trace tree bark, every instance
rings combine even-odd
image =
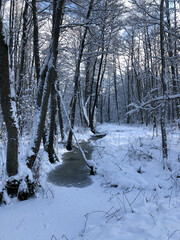
[[[45,122],[49,97],[51,89],[51,80],[52,82],[55,76],[55,69],[57,60],[58,50],[58,43],[60,31],[60,24],[62,20],[62,12],[65,2],[65,0],[57,0],[57,4],[55,14],[53,27],[52,36],[50,47],[50,55],[47,56],[46,64],[47,68],[44,86],[42,95],[42,99],[40,107],[40,111],[37,105],[37,107],[33,125],[33,133],[32,140],[30,148],[30,151],[28,152],[27,161],[27,167],[32,168],[39,150]],[[39,87],[42,88],[42,86],[40,83]],[[37,98],[39,97],[37,94]]]
[[[98,101],[100,91],[101,91],[102,84],[106,68],[107,58],[107,52],[105,55],[105,62],[104,59],[104,53],[101,56],[98,72],[96,86],[95,93],[95,97],[94,102],[92,108],[92,110],[89,115],[89,120],[90,128],[92,132],[93,133],[95,134],[96,132],[94,124],[95,118],[95,114]],[[106,51],[108,52],[108,46]],[[103,46],[103,50],[104,52],[104,47]],[[104,67],[103,64],[103,60],[104,62]],[[103,71],[102,69],[103,67]]]
[[[13,41],[14,35],[13,31],[14,25],[15,9],[15,5],[14,0],[11,0],[10,3],[10,12],[9,16],[10,14],[9,21],[9,51],[10,63],[10,67],[12,70],[12,66],[13,64],[12,65],[13,47]]]
[[[167,142],[166,125],[165,121],[166,115],[165,107],[166,108],[165,96],[167,93],[167,89],[165,79],[165,65],[166,67],[165,60],[165,47],[164,43],[165,39],[164,24],[164,0],[161,0],[160,7],[160,39],[161,57],[161,65],[162,69],[161,70],[161,75],[162,93],[164,99],[163,103],[161,107],[161,120],[160,118],[161,125],[162,143],[163,158],[166,163],[168,157]],[[164,167],[166,167],[165,165]]]
[[[55,163],[55,162],[59,161],[54,149],[54,136],[56,125],[55,119],[56,117],[56,108],[57,104],[56,99],[55,82],[57,78],[57,74],[55,68],[54,70],[54,75],[52,79],[51,80],[51,95],[50,112],[50,125],[48,137],[48,140],[46,144],[46,151],[47,151],[49,156],[49,160],[51,163]]]
[[[115,98],[116,108],[117,114],[117,118],[119,124],[120,122],[119,109],[118,98],[117,83],[117,76],[116,61],[114,54],[113,56],[113,68],[114,80],[114,84]]]
[[[39,48],[39,33],[38,26],[37,9],[36,0],[32,0],[32,5],[33,21],[33,47],[35,63],[36,75],[36,76],[38,82],[40,75],[40,65]]]
[[[12,97],[12,88],[10,80],[9,69],[8,51],[8,47],[4,40],[4,37],[2,33],[2,20],[0,17],[0,72],[0,99],[3,116],[6,126],[8,137],[7,149],[6,166],[8,176],[12,176],[17,174],[18,172],[18,131],[17,120],[15,116],[16,114],[16,108],[15,99],[13,95]],[[0,8],[1,6],[1,0],[0,2]]]
[[[29,3],[25,2],[25,5],[23,13],[23,29],[21,44],[21,51],[20,58],[19,71],[17,83],[17,92],[18,100],[20,100],[20,95],[22,95],[21,91],[23,78],[24,68],[25,53],[25,49],[27,41],[27,16],[28,8],[28,4]],[[19,109],[19,106],[18,107]]]
[[[61,100],[59,94],[57,94],[57,99],[58,113],[59,124],[61,136],[62,141],[63,141],[65,137],[64,132],[64,126],[62,112],[61,104]],[[57,83],[57,90],[59,90],[59,86]]]
[[[96,87],[95,94],[95,98],[93,106],[92,105],[92,110],[89,116],[89,120],[90,128],[92,132],[93,133],[95,134],[96,132],[94,124],[94,119],[95,109],[97,104],[99,92],[100,79],[102,67],[103,64],[104,54],[102,54],[101,57],[99,65],[98,73],[97,78]],[[102,53],[104,50],[105,49],[102,49]]]

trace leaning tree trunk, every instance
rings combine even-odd
[[[2,33],[2,20],[0,17],[0,99],[2,111],[7,130],[8,137],[7,150],[6,167],[8,176],[12,176],[17,174],[18,172],[18,129],[16,115],[16,108],[15,99],[13,95],[12,97],[12,88],[10,80],[9,71],[8,49],[8,47],[4,40],[4,37]],[[0,2],[0,7],[1,5],[1,0]]]
[[[46,117],[47,109],[51,87],[51,81],[54,79],[55,75],[55,69],[57,60],[58,50],[58,43],[60,31],[60,27],[59,27],[62,20],[62,12],[65,1],[66,0],[58,0],[57,2],[55,14],[52,34],[52,38],[50,48],[50,54],[47,58],[46,64],[44,70],[46,70],[46,77],[44,83],[43,93],[41,95],[41,90],[38,89],[37,100],[37,107],[35,116],[33,124],[33,134],[30,149],[28,153],[27,160],[27,167],[32,168],[39,150],[40,145],[44,127]],[[39,83],[39,88],[42,89],[42,82]],[[40,104],[40,99],[42,99]],[[39,110],[39,105],[40,105],[40,109]]]
[[[49,157],[49,161],[52,163],[59,161],[54,149],[54,138],[56,127],[56,114],[57,102],[55,86],[57,79],[57,72],[55,68],[54,69],[53,76],[51,80],[51,93],[50,110],[50,125],[48,134],[47,141],[45,144],[45,149],[47,152]],[[57,1],[54,1],[53,4],[53,30],[55,27],[55,13],[57,5]],[[62,24],[63,16],[63,14],[60,20],[60,24]]]

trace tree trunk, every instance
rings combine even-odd
[[[38,26],[37,9],[36,0],[32,0],[32,4],[33,20],[33,28],[34,26],[33,33],[33,43],[34,41],[33,47],[35,63],[36,75],[37,81],[39,80],[40,74],[40,65],[39,48],[39,35]]]
[[[108,119],[107,120],[110,124],[111,118],[111,111],[110,110],[111,106],[110,108],[111,104],[111,99],[110,86],[110,80],[109,78],[108,89],[108,102],[107,113],[108,117],[107,115]]]
[[[73,137],[72,129],[74,128],[75,118],[76,104],[77,100],[78,84],[80,72],[80,66],[82,57],[85,44],[85,41],[88,29],[88,26],[86,26],[84,31],[81,42],[80,43],[78,58],[77,60],[75,73],[74,78],[74,90],[73,97],[70,120],[71,122],[71,128],[69,132],[66,148],[67,150],[71,150],[72,148],[72,135]],[[88,14],[87,12],[86,20],[88,20],[90,16],[94,1],[95,0],[91,0],[89,5]]]
[[[13,53],[13,47],[14,31],[13,33],[14,24],[15,18],[14,20],[15,14],[15,5],[14,0],[11,0],[10,3],[10,12],[9,16],[10,14],[9,21],[9,50],[10,66],[11,70],[12,68],[12,64],[13,66],[12,62],[13,60],[12,61],[13,57],[12,59]]]
[[[6,167],[8,176],[12,176],[17,174],[18,172],[18,129],[16,115],[16,111],[15,96],[12,96],[12,87],[10,82],[9,69],[8,51],[8,47],[4,40],[4,37],[2,33],[2,20],[0,17],[0,72],[0,99],[2,111],[7,130],[8,137],[7,150]],[[1,6],[1,0],[0,2],[0,8]]]
[[[61,101],[59,94],[57,96],[57,100],[58,112],[58,116],[60,129],[61,137],[62,141],[63,141],[65,136],[64,135],[64,127],[62,114]],[[57,90],[59,90],[59,85],[57,85]]]
[[[36,158],[40,145],[44,127],[47,110],[48,102],[51,89],[51,81],[54,79],[55,75],[55,68],[57,60],[58,48],[58,43],[60,31],[60,27],[59,27],[62,20],[62,12],[65,1],[66,0],[58,0],[56,10],[54,14],[55,14],[53,27],[52,38],[50,46],[50,56],[47,56],[46,64],[44,70],[47,65],[47,70],[45,80],[43,91],[42,95],[38,89],[38,93],[43,96],[42,97],[41,106],[39,111],[39,109],[37,105],[37,107],[33,125],[33,133],[32,140],[30,148],[30,151],[28,152],[27,161],[27,167],[32,168]],[[42,88],[42,82],[39,86],[39,88]],[[37,102],[39,103],[40,97]],[[37,94],[37,99],[39,96]]]
[[[93,133],[95,134],[96,132],[94,124],[94,119],[95,109],[97,104],[99,92],[99,88],[101,72],[102,66],[103,64],[104,54],[102,54],[101,57],[99,65],[99,68],[97,78],[96,87],[95,94],[95,98],[94,103],[92,107],[92,110],[89,116],[89,120],[90,128],[92,132]],[[104,49],[101,50],[104,51]]]
[[[165,77],[165,49],[164,42],[165,38],[164,25],[164,0],[161,0],[160,7],[160,38],[161,56],[161,67],[162,67],[161,71],[161,75],[162,93],[164,98],[167,93],[166,90],[167,90],[166,86]],[[161,107],[161,120],[160,118],[161,126],[162,142],[163,160],[165,165],[163,166],[166,167],[167,157],[168,159],[167,141],[166,126],[165,122],[166,112],[165,110],[166,106],[165,98],[164,101]]]
[[[118,98],[117,83],[117,75],[116,70],[117,72],[116,65],[116,60],[114,54],[113,56],[113,66],[114,80],[114,84],[115,98],[116,109],[117,113],[117,117],[118,123],[120,123],[119,108],[118,102]]]
[[[91,111],[93,103],[93,90],[94,84],[95,74],[97,61],[97,57],[96,57],[94,62],[93,65],[92,76],[90,90],[90,94],[89,109],[89,126],[92,132],[94,131],[92,131],[93,129],[93,120],[91,115]]]
[[[55,72],[53,79],[51,81],[51,95],[50,112],[50,127],[48,137],[48,142],[46,144],[46,151],[47,151],[49,156],[49,160],[51,163],[55,163],[55,162],[59,161],[54,149],[54,134],[56,126],[55,120],[56,114],[56,108],[57,104],[56,99],[55,82],[57,78],[57,75],[56,70],[54,70]]]
[[[19,99],[22,94],[21,90],[22,86],[23,82],[22,84],[23,79],[24,67],[25,53],[25,49],[27,41],[27,20],[28,4],[29,3],[25,2],[25,5],[23,13],[23,29],[21,44],[21,51],[20,58],[19,71],[17,83],[17,89],[18,103],[20,99]],[[18,105],[18,111],[20,107]]]
[[[94,124],[95,118],[95,114],[98,101],[99,95],[101,89],[104,76],[106,68],[107,58],[107,52],[105,56],[104,67],[102,71],[104,56],[104,52],[101,56],[98,72],[96,86],[95,92],[95,96],[94,103],[92,107],[92,110],[89,115],[89,120],[90,128],[92,132],[93,133],[95,134],[96,132]],[[104,47],[103,46],[102,52],[104,51]],[[108,52],[108,47],[110,46],[108,46],[106,51]]]

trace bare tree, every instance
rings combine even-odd
[[[66,150],[71,150],[72,148],[72,137],[73,135],[72,130],[74,127],[75,118],[76,106],[77,98],[78,88],[78,84],[80,72],[80,66],[82,57],[85,44],[86,37],[88,29],[88,26],[85,26],[84,32],[82,36],[81,42],[80,43],[78,56],[76,66],[74,77],[74,91],[72,101],[71,114],[70,118],[71,122],[71,128],[69,132],[66,148],[68,149]],[[93,7],[94,0],[91,0],[89,4],[88,13],[87,11],[86,20],[87,24],[90,17],[91,12]]]

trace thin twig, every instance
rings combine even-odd
[[[180,230],[175,230],[168,238],[168,240],[177,232],[180,232]]]
[[[52,234],[51,240],[55,239],[56,240],[58,239],[53,235]]]
[[[131,212],[134,213],[134,211],[125,193],[125,191],[123,194],[125,197],[128,203],[130,208],[131,208]]]
[[[134,203],[142,191],[142,188],[137,195],[131,203],[131,205]]]
[[[68,239],[64,233],[62,237],[63,238],[65,238],[67,240],[68,240]]]

